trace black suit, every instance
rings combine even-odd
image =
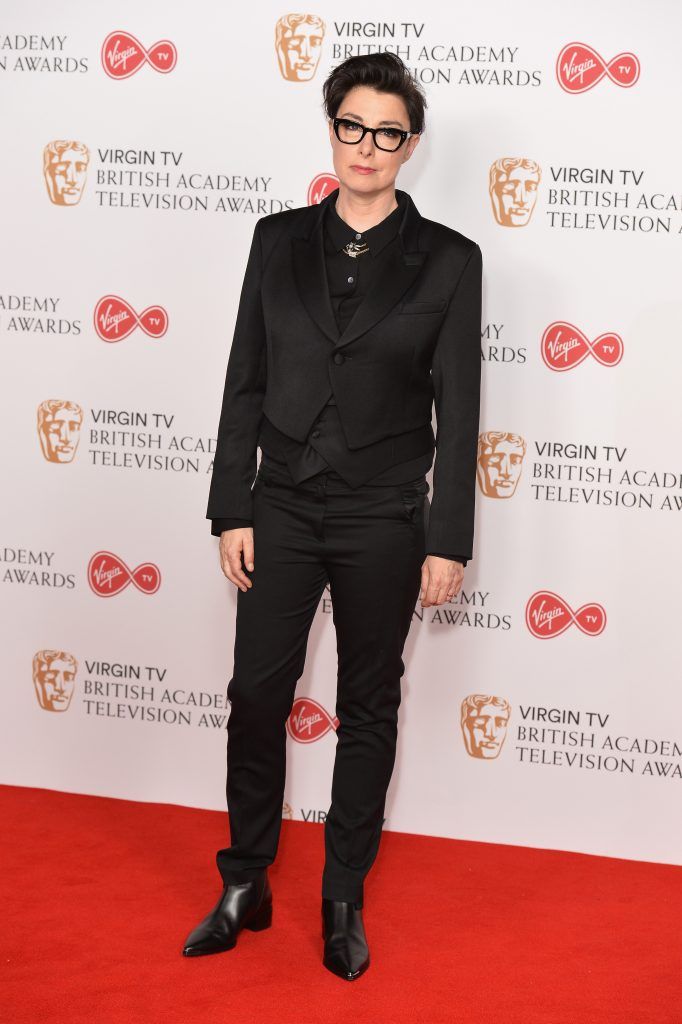
[[[217,864],[224,882],[247,880],[275,858],[280,831],[286,767],[286,723],[305,664],[309,629],[327,583],[330,589],[338,655],[336,748],[331,803],[325,824],[324,898],[362,903],[364,879],[378,851],[387,789],[394,764],[404,647],[418,595],[425,550],[472,552],[480,374],[481,251],[476,244],[453,230],[420,217],[408,194],[399,192],[398,230],[371,274],[371,283],[344,326],[335,323],[334,282],[327,283],[323,226],[334,192],[319,205],[263,217],[256,224],[229,359],[207,515],[211,520],[240,519],[253,523],[255,555],[251,588],[238,591],[233,675],[228,685],[227,797],[232,845],[217,852]],[[438,425],[433,504],[429,506],[424,462],[433,452],[431,412],[435,396]],[[265,452],[253,482],[258,444]],[[270,446],[285,456],[282,460],[265,458]]]
[[[254,231],[228,363],[207,512],[212,521],[228,518],[251,522],[253,517],[251,490],[256,471],[259,440],[266,420],[282,433],[302,444],[310,440],[320,414],[333,394],[349,450],[365,452],[351,483],[358,487],[391,465],[422,455],[426,444],[433,448],[432,411],[435,402],[437,429],[432,502],[426,551],[459,552],[466,558],[472,558],[480,391],[481,251],[477,244],[453,229],[422,217],[408,194],[396,189],[405,206],[396,244],[389,249],[369,292],[344,330],[339,333],[325,278],[323,215],[337,195],[333,191],[319,205],[288,210],[260,218]]]
[[[399,245],[398,228],[405,210],[408,195],[400,190],[397,195],[397,207],[380,222],[364,232],[356,232],[339,216],[334,202],[327,204],[323,219],[325,262],[328,287],[339,335],[343,333],[369,290],[391,246]],[[309,438],[302,443],[280,432],[264,414],[259,442],[265,462],[278,463],[285,472],[288,468],[290,481],[296,484],[332,468],[349,483],[357,474],[357,466],[372,457],[371,446],[353,450],[348,448],[333,392],[314,424]],[[388,466],[370,479],[373,484],[391,485],[416,480],[430,469],[433,458],[433,439],[430,433],[420,441],[423,452],[416,456]],[[211,532],[218,537],[225,530],[253,525],[251,519],[227,517],[212,520]],[[367,253],[352,258],[344,249],[350,241],[369,246]],[[426,554],[437,554],[467,564],[467,559],[459,554],[427,550]]]

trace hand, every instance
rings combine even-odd
[[[222,571],[227,578],[245,592],[253,585],[252,580],[247,577],[242,568],[242,551],[245,566],[249,571],[253,571],[254,565],[254,540],[252,527],[243,527],[224,531],[220,534],[219,549]]]
[[[461,562],[444,558],[434,555],[427,555],[421,569],[421,582],[420,599],[423,608],[441,604],[457,595],[460,591],[464,575],[464,567]]]

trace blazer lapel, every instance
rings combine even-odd
[[[393,308],[417,277],[427,256],[426,251],[406,255],[400,244],[392,246],[386,255],[379,272],[372,282],[372,287],[358,307],[343,333],[338,338],[334,347],[339,348],[351,342],[378,322]]]
[[[346,345],[368,330],[388,313],[417,278],[427,258],[427,251],[418,249],[418,233],[421,217],[409,194],[404,215],[398,230],[398,245],[392,245],[373,283],[371,291],[367,293],[343,333],[339,332],[330,298],[326,272],[323,230],[323,219],[326,205],[337,198],[335,189],[319,204],[312,208],[311,228],[306,236],[292,238],[292,255],[295,277],[301,299],[312,318],[337,348]]]
[[[333,343],[339,338],[339,332],[330,298],[326,270],[323,230],[323,219],[324,207],[331,197],[336,197],[336,190],[331,193],[319,204],[311,209],[315,219],[312,230],[307,237],[293,237],[292,242],[292,257],[296,282],[300,297],[309,314]]]

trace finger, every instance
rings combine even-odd
[[[419,600],[423,603],[425,598],[429,583],[429,570],[428,563],[424,561],[421,571],[421,579]]]
[[[254,567],[254,545],[253,534],[247,534],[244,539],[243,548],[244,563],[249,571],[253,571]]]
[[[448,590],[449,582],[446,578],[439,587],[437,593],[434,604],[440,605],[444,603],[447,599]]]
[[[221,545],[220,552],[220,560],[222,572],[228,580],[237,586],[239,586],[239,581],[234,575],[231,566],[228,553],[227,548]]]
[[[430,604],[439,604],[439,597],[445,594],[448,580],[440,575],[436,576],[432,574],[430,586],[429,585],[427,596]]]
[[[430,606],[436,603],[437,596],[443,585],[440,581],[440,577],[436,577],[432,572],[426,595],[426,605]]]
[[[228,548],[226,554],[227,570],[226,575],[243,590],[247,590],[252,586],[252,582],[246,575],[242,568],[241,557],[241,545],[237,548]]]

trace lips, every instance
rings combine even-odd
[[[374,173],[374,169],[369,167],[365,167],[360,165],[352,165],[352,169],[362,174],[369,174]]]

